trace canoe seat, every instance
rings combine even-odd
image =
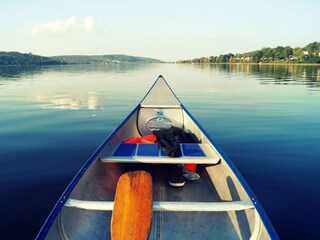
[[[180,144],[180,147],[182,155],[181,157],[173,158],[168,157],[158,146],[157,144],[127,144],[122,143],[118,144],[109,144],[99,158],[104,162],[113,162],[142,163],[173,163],[171,164],[180,163],[187,163],[210,164],[216,164],[220,159],[219,155],[215,151],[209,144],[202,144],[188,143]]]

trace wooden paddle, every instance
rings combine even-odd
[[[120,176],[117,186],[114,202],[114,208],[112,213],[111,226],[111,239],[116,240],[143,240],[147,239],[150,231],[152,216],[152,179],[150,173],[143,171],[136,171],[134,172],[127,172]]]

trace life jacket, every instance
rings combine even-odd
[[[157,137],[153,134],[148,134],[150,135],[146,135],[141,137],[134,137],[124,140],[123,143],[130,143],[147,144],[152,144],[156,142],[157,141]]]

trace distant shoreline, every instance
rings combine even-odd
[[[84,64],[107,64],[140,63],[160,63],[164,62],[158,59],[142,57],[132,56],[119,54],[103,55],[70,55],[60,56],[46,57],[35,55],[31,53],[9,52],[0,52],[0,66],[28,66],[35,65],[39,66],[50,65],[61,65]]]
[[[41,67],[48,66],[63,66],[90,65],[106,65],[106,66],[110,65],[114,65],[135,64],[170,64],[191,65],[204,65],[202,66],[209,65],[250,65],[271,66],[301,66],[320,66],[320,63],[189,63],[169,62],[162,62],[158,63],[152,62],[123,62],[119,63],[70,63],[50,64],[30,64],[26,65],[20,64],[0,64],[0,67],[33,67],[37,66]]]
[[[279,46],[274,48],[266,47],[260,50],[256,50],[251,52],[240,53],[232,54],[234,53],[223,54],[216,56],[203,57],[186,60],[180,60],[176,62],[183,63],[238,63],[271,64],[320,64],[320,42],[313,42],[303,47],[297,47],[293,48],[289,46]]]
[[[291,65],[308,66],[320,66],[320,63],[227,63],[229,62],[225,63],[188,63],[176,62],[176,64],[197,65]]]

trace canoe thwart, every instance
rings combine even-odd
[[[179,211],[183,212],[192,211],[206,212],[225,211],[238,211],[247,209],[254,208],[253,203],[249,200],[243,200],[241,201],[215,202],[184,202],[162,201],[154,201],[152,207],[154,211]],[[112,211],[114,206],[114,201],[91,201],[72,199],[68,199],[65,204],[66,207],[70,207],[89,210],[93,210]]]
[[[138,163],[154,163],[171,164],[180,163],[178,164],[186,163],[209,164],[217,164],[221,158],[219,156],[209,144],[195,144],[197,143],[180,144],[180,147],[182,155],[181,157],[173,158],[168,157],[158,146],[157,144],[123,144],[125,143],[115,144],[113,143],[108,145],[100,157],[101,161],[106,162],[115,162]]]

